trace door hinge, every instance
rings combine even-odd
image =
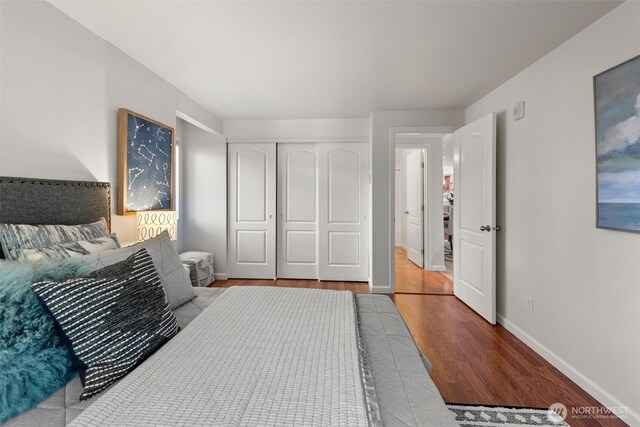
[[[421,211],[425,212],[424,211],[425,209],[423,208],[425,208],[423,204],[421,207]]]
[[[423,162],[421,162],[421,167],[424,168],[425,167],[425,163]]]
[[[421,249],[421,254],[424,255],[424,249]]]

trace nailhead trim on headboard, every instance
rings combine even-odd
[[[32,178],[14,177],[4,177],[0,177],[0,204],[3,200],[2,193],[3,183],[15,184],[59,186],[72,187],[94,187],[103,188],[106,190],[108,209],[105,207],[106,219],[109,229],[111,229],[111,188],[110,183],[106,182],[79,181],[67,180],[57,180]],[[36,206],[38,201],[35,200],[31,202]],[[25,197],[28,197],[28,193],[25,193]]]
[[[92,187],[103,187],[110,188],[110,183],[102,182],[69,181],[57,180],[48,180],[42,179],[38,180],[30,179],[18,178],[0,177],[0,183],[5,182],[13,183],[30,184],[38,184],[42,185],[46,184],[51,185],[77,186]]]

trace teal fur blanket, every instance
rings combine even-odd
[[[47,312],[31,288],[31,284],[45,280],[60,281],[84,275],[89,272],[89,268],[77,259],[63,261],[42,261],[30,263],[0,262],[0,423],[34,407],[75,376],[71,369],[70,355],[56,333],[53,320]]]

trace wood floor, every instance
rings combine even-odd
[[[406,322],[418,345],[434,365],[430,375],[446,402],[474,404],[547,408],[553,403],[559,402],[565,404],[571,414],[571,407],[602,407],[598,402],[500,325],[492,326],[452,295],[430,295],[396,294],[391,297]],[[369,293],[367,283],[339,282],[320,282],[313,280],[235,280],[217,281],[211,286],[222,287],[241,285],[254,285],[350,290],[356,293]],[[627,425],[617,418],[605,419],[578,419],[568,418],[567,423],[576,427],[621,426]]]
[[[546,408],[557,402],[565,404],[571,412],[571,407],[602,407],[599,403],[549,363],[500,325],[491,325],[453,296],[421,295],[393,295],[392,299],[407,323],[420,348],[431,361],[434,367],[430,374],[446,402]],[[618,419],[597,420],[593,419],[578,420],[567,419],[570,426],[622,426],[627,425]]]
[[[438,272],[430,272],[419,267],[409,260],[406,254],[406,250],[396,245],[395,252],[396,293],[429,294],[453,294],[453,286],[451,277],[445,275]]]
[[[349,290],[355,293],[363,294],[370,293],[368,282],[320,282],[316,280],[292,280],[286,279],[270,280],[260,279],[256,280],[252,279],[230,279],[228,280],[216,280],[210,287],[250,286],[264,286],[285,287],[308,288],[317,288],[337,290]]]

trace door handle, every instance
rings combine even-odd
[[[480,231],[484,231],[489,232],[491,231],[491,226],[487,225],[486,226],[482,226],[480,227]]]
[[[409,211],[403,211],[405,212],[403,213],[408,215],[409,213]]]

